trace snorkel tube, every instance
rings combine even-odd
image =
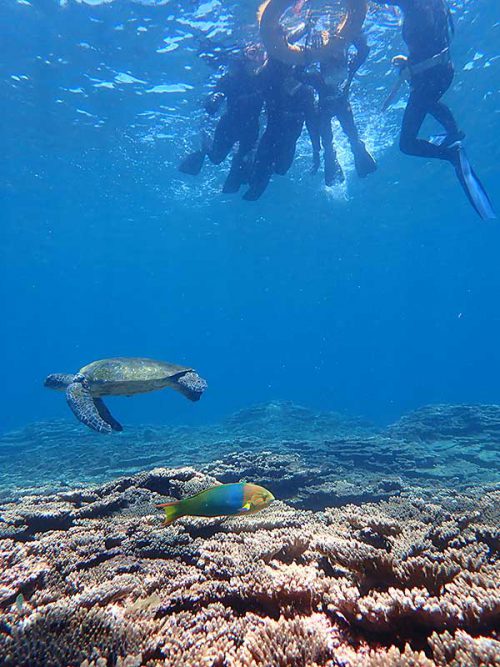
[[[290,6],[300,11],[306,0],[299,0],[295,3],[291,0],[264,0],[258,11],[258,17],[262,42],[269,56],[289,65],[307,65],[313,62],[325,62],[334,58],[347,47],[351,44],[353,40],[361,31],[367,10],[367,0],[343,0],[345,11],[344,16],[333,33],[324,33],[320,44],[306,47],[290,43],[284,30],[280,23],[281,17]]]

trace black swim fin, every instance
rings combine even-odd
[[[242,198],[247,201],[257,201],[263,194],[269,184],[270,178],[266,178],[259,181],[255,181],[251,182],[249,188],[244,194]]]
[[[180,164],[178,168],[180,172],[190,175],[197,176],[201,171],[205,158],[206,154],[204,150],[199,150],[187,156]]]
[[[251,160],[243,158],[237,154],[233,158],[230,170],[223,187],[223,193],[234,193],[238,192],[242,184],[248,183],[251,169]]]
[[[459,180],[470,202],[480,217],[484,220],[492,220],[497,218],[495,211],[494,211],[490,200],[481,182],[475,173],[467,157],[463,146],[459,143],[449,147],[456,152],[453,162]]]
[[[336,153],[325,152],[324,159],[324,174],[325,184],[327,187],[331,187],[337,184],[342,184],[345,180],[345,176],[342,168],[337,158]]]
[[[377,165],[375,160],[366,148],[363,142],[360,141],[358,147],[353,152],[356,171],[359,177],[363,178],[376,171],[377,169]]]

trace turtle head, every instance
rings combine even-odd
[[[46,377],[44,382],[44,386],[51,389],[59,391],[66,391],[67,387],[72,383],[74,379],[74,375],[64,374],[51,374]]]
[[[191,401],[198,401],[207,387],[207,382],[194,371],[189,371],[177,378],[175,388],[179,391]]]

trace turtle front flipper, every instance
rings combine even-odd
[[[100,416],[106,423],[110,425],[112,429],[119,432],[123,431],[123,427],[111,414],[104,402],[101,398],[94,398],[93,400],[98,412]]]
[[[112,428],[100,415],[86,382],[79,379],[77,379],[69,385],[66,391],[66,397],[68,405],[78,420],[90,428],[101,433],[112,433]]]
[[[189,371],[184,373],[176,379],[176,386],[174,387],[190,400],[194,402],[199,400],[207,387],[207,382],[194,371]]]

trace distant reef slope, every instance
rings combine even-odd
[[[429,406],[411,413],[385,429],[376,428],[363,420],[334,413],[319,413],[290,403],[273,402],[238,412],[221,423],[200,427],[133,427],[120,434],[106,437],[93,433],[76,423],[61,421],[34,424],[0,437],[0,501],[13,500],[34,490],[50,493],[84,484],[97,484],[158,466],[192,466],[215,475],[223,482],[251,476],[274,487],[275,494],[301,508],[317,510],[327,506],[382,500],[411,486],[466,490],[479,484],[492,483],[500,478],[500,406]]]

